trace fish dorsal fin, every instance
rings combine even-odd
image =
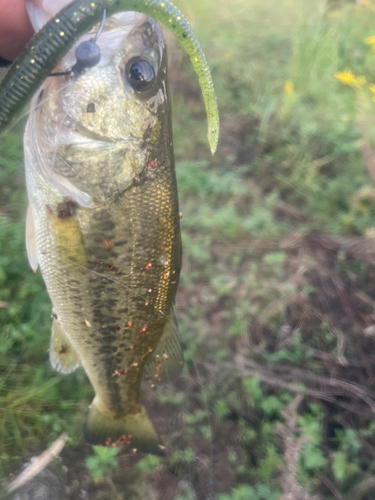
[[[184,362],[182,349],[178,333],[177,321],[173,309],[165,326],[164,331],[157,346],[154,349],[145,367],[145,372],[148,379],[154,384],[174,381],[182,372]]]
[[[63,330],[61,325],[58,320],[54,318],[52,326],[52,332],[50,348],[50,362],[53,369],[64,374],[68,374],[71,373],[77,369],[79,365],[79,357],[70,340]]]
[[[27,209],[26,224],[26,246],[28,258],[31,267],[34,272],[36,272],[38,267],[37,251],[35,233],[35,228],[33,216],[31,211],[30,204]]]

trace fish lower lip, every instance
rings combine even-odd
[[[114,144],[119,142],[124,143],[132,143],[139,142],[139,140],[130,137],[122,138],[123,137],[110,138],[106,137],[88,129],[78,122],[73,128],[72,126],[72,131],[81,137],[85,137],[91,141],[93,141],[110,144]],[[82,144],[82,141],[77,141],[77,144],[71,143],[71,146],[77,145],[78,146]]]
[[[76,123],[73,128],[74,132],[78,133],[80,135],[89,139],[96,140],[96,141],[112,143],[115,142],[114,140],[96,133],[96,132],[90,130],[85,127],[81,124],[80,123]]]

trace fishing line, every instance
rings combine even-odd
[[[94,43],[96,43],[103,29],[106,18],[106,9],[103,9],[102,19],[98,29],[98,31],[94,38],[95,39],[92,39]]]
[[[193,364],[197,377],[199,383],[201,387],[201,393],[204,404],[206,408],[207,416],[207,420],[210,431],[210,447],[209,445],[210,451],[209,456],[210,464],[211,470],[210,468],[209,479],[210,497],[207,498],[207,500],[214,500],[214,473],[213,450],[213,429],[208,401],[203,384],[203,381],[197,365],[193,358],[191,360]]]

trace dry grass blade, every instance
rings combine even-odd
[[[314,500],[321,500],[321,496],[311,496],[305,488],[300,485],[297,478],[299,454],[303,446],[307,441],[311,440],[311,436],[298,436],[298,427],[297,422],[298,412],[298,408],[303,398],[302,394],[297,394],[294,399],[283,411],[284,424],[279,423],[276,427],[284,445],[284,453],[285,465],[284,470],[280,479],[280,483],[282,487],[283,493],[281,500]]]
[[[7,488],[6,493],[10,493],[23,486],[33,479],[36,475],[40,473],[54,458],[60,454],[64,447],[68,437],[67,433],[63,433],[58,439],[54,441],[50,448],[45,451],[18,476]]]
[[[303,370],[288,366],[274,365],[271,371],[260,364],[245,358],[238,354],[235,358],[236,366],[242,374],[248,377],[254,377],[273,386],[282,387],[292,392],[309,395],[333,403],[359,415],[371,416],[375,415],[375,394],[372,392],[354,383],[350,383],[343,380],[330,378],[308,373]],[[359,406],[337,399],[338,396],[356,397],[361,399],[369,406],[370,411],[365,410]],[[307,387],[302,385],[306,383]]]
[[[366,494],[373,492],[375,487],[375,479],[374,477],[370,477],[357,484],[349,491],[348,495],[348,499],[353,500],[360,500],[364,498]]]

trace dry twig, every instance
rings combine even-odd
[[[63,433],[51,446],[34,460],[7,488],[6,493],[10,493],[23,486],[33,479],[36,475],[40,473],[55,457],[59,455],[64,447],[68,437],[67,433]]]
[[[311,439],[311,436],[303,436],[297,437],[298,432],[297,421],[298,414],[297,413],[298,408],[303,398],[302,394],[297,394],[293,401],[281,412],[285,422],[284,424],[278,423],[277,428],[278,432],[282,439],[284,444],[284,451],[285,467],[280,479],[280,482],[283,492],[281,500],[320,500],[320,496],[312,496],[297,482],[298,463],[299,455],[303,445]]]

